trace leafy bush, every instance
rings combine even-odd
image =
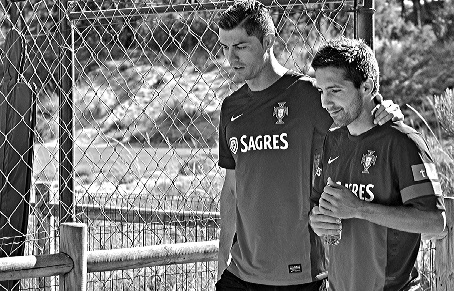
[[[454,196],[454,149],[452,142],[454,139],[454,97],[452,89],[446,89],[444,94],[434,96],[434,106],[438,121],[447,135],[448,142],[442,143],[441,148],[437,148],[441,151],[442,155],[438,162],[438,169],[442,175],[441,180],[443,189],[445,193],[451,196]]]
[[[451,0],[447,0],[442,11],[434,7],[431,11],[436,15],[443,14],[443,18],[440,16],[419,28],[408,20],[408,15],[403,15],[397,3],[393,1],[376,1],[377,10],[376,17],[376,55],[381,72],[381,91],[384,96],[401,104],[407,103],[420,110],[430,125],[438,126],[433,111],[425,112],[433,109],[427,101],[429,97],[442,94],[445,89],[454,86],[454,56],[452,52],[454,48],[454,41],[439,31],[450,31],[454,29],[452,19],[454,19],[454,9],[447,4],[452,2]]]
[[[427,126],[431,134],[426,134],[426,139],[436,164],[443,192],[448,196],[454,196],[454,149],[452,142],[454,139],[454,120],[453,116],[454,108],[454,97],[451,89],[447,89],[443,94],[434,96],[432,104],[438,120],[441,126],[444,130],[445,135],[438,135],[434,133],[428,124],[420,114],[416,112],[423,120]]]

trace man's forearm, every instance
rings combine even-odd
[[[223,187],[221,191],[220,202],[220,206],[221,224],[219,241],[218,264],[218,271],[220,276],[223,271],[227,266],[228,261],[231,247],[233,242],[233,238],[236,231],[236,201],[235,188],[236,184],[234,171],[230,170],[227,170],[225,179]]]
[[[220,235],[219,240],[218,264],[222,266],[227,267],[227,263],[229,258],[231,246],[232,246],[234,234],[235,234],[235,225],[231,226],[232,225],[225,225],[221,223]]]
[[[232,245],[236,227],[235,208],[234,200],[226,201],[221,201],[225,199],[221,199],[220,208],[221,222],[219,242],[219,259],[225,260],[224,263],[226,263],[229,257],[230,249]]]
[[[411,207],[400,206],[394,207],[365,202],[364,201],[359,209],[358,207],[356,218],[363,219],[387,227],[403,231],[414,233],[434,233],[434,234],[442,232],[445,226],[445,213],[439,210],[431,211],[424,211]]]
[[[234,215],[235,213],[234,208],[235,210],[235,200],[231,201],[227,201],[221,202],[225,199],[221,199],[220,207],[221,219],[220,235],[219,240],[218,263],[218,280],[222,274],[227,267],[230,254],[230,250],[233,242],[233,238],[236,230],[236,219]]]

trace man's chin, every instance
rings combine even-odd
[[[333,117],[333,123],[335,127],[342,127],[347,125],[346,121],[344,120],[334,119]]]
[[[241,75],[236,74],[231,78],[233,82],[238,83],[242,83],[246,81],[245,77]]]

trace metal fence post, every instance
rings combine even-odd
[[[60,252],[68,255],[73,260],[73,269],[69,272],[60,276],[59,285],[59,291],[85,291],[87,282],[87,228],[85,224],[81,223],[62,223],[60,227]]]
[[[375,0],[364,0],[364,5],[358,8],[357,15],[357,30],[358,28],[357,34],[358,38],[363,39],[373,50],[374,48],[375,26],[374,20],[375,6]]]
[[[50,185],[47,183],[40,182],[35,184],[35,193],[36,223],[36,227],[38,239],[37,246],[37,255],[45,255],[50,254],[50,245],[52,240],[51,227],[50,197]],[[39,286],[40,290],[48,290],[51,285],[51,277],[38,278]]]
[[[74,191],[73,170],[74,161],[73,154],[73,143],[74,139],[73,130],[73,93],[72,89],[73,71],[72,61],[73,57],[72,46],[71,32],[69,19],[66,14],[68,4],[67,0],[57,1],[58,9],[58,15],[60,23],[59,50],[59,55],[60,61],[58,74],[60,83],[59,94],[60,115],[59,122],[59,180],[60,206],[60,222],[75,222],[75,200],[73,195]]]
[[[453,219],[454,203],[454,197],[446,197],[445,200],[447,224],[447,235],[442,239],[435,241],[435,258],[434,265],[435,281],[435,285],[436,291],[447,291],[454,290],[454,262],[452,259],[454,255],[454,223]]]

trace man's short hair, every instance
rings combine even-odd
[[[242,0],[234,2],[234,4],[220,14],[220,18],[218,22],[219,29],[227,30],[231,30],[238,27],[242,27],[245,28],[246,32],[249,36],[255,36],[262,42],[265,35],[270,34],[275,35],[276,31],[272,18],[269,13],[268,9],[260,2],[255,0]]]
[[[373,95],[379,92],[379,67],[373,51],[363,40],[359,40],[341,37],[329,41],[318,50],[312,62],[312,67],[316,70],[319,68],[334,67],[344,69],[345,73],[345,78],[353,82],[355,88],[359,89],[361,84],[369,78],[373,80],[374,86],[372,93]]]

